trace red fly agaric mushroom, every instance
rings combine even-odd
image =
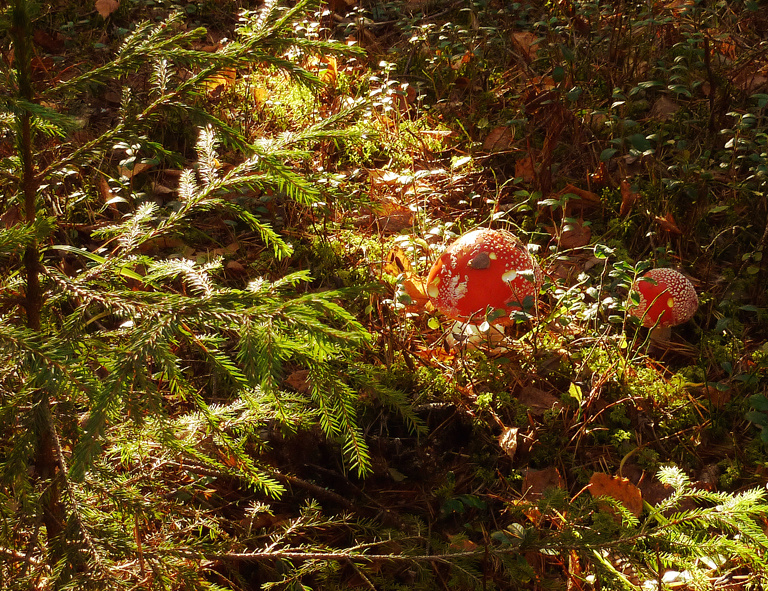
[[[521,310],[525,297],[535,297],[542,283],[542,274],[538,265],[522,243],[509,231],[480,228],[464,234],[448,247],[431,268],[427,281],[427,293],[436,307],[450,317],[459,320],[469,320],[478,315],[483,315],[488,308],[502,310],[507,317],[511,311]]]
[[[671,332],[671,327],[687,322],[694,314],[698,306],[698,298],[692,283],[682,274],[672,269],[666,268],[658,268],[649,271],[634,282],[632,290],[638,293],[640,300],[638,306],[629,310],[631,314],[641,319],[643,326],[652,328],[651,336],[652,340],[668,340]]]

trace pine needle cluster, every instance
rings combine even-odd
[[[271,432],[291,433],[316,426],[332,441],[338,441],[347,468],[363,476],[370,470],[370,457],[358,420],[358,391],[345,379],[348,369],[372,337],[343,305],[355,292],[309,290],[310,273],[297,271],[272,280],[262,276],[236,288],[224,282],[221,258],[199,261],[154,255],[152,244],[194,232],[201,217],[214,211],[256,235],[277,262],[291,254],[291,247],[268,223],[230,197],[244,190],[275,191],[300,204],[310,205],[321,197],[318,187],[289,167],[321,139],[350,138],[342,123],[353,115],[354,108],[295,133],[254,143],[207,111],[201,98],[206,81],[233,67],[274,66],[304,85],[317,85],[317,77],[285,57],[287,50],[350,52],[343,44],[305,41],[291,34],[290,24],[308,11],[308,1],[288,9],[270,1],[258,12],[244,13],[237,37],[214,53],[193,48],[206,31],[187,28],[182,13],[173,14],[165,22],[136,25],[108,63],[37,92],[30,81],[32,8],[19,0],[6,9],[6,31],[16,53],[14,64],[2,72],[10,92],[3,96],[1,125],[14,142],[14,154],[0,160],[5,206],[21,218],[0,229],[2,267],[0,321],[0,508],[0,584],[7,589],[52,588],[217,588],[202,555],[233,550],[233,534],[204,509],[211,481],[226,481],[260,499],[278,498],[285,489],[278,469],[259,460]],[[140,149],[146,157],[178,161],[178,156],[153,139],[152,130],[170,118],[198,128],[195,163],[182,169],[174,208],[136,194],[109,164],[115,152]],[[72,138],[79,125],[66,110],[96,87],[117,82],[122,85],[122,101],[112,126],[98,136],[79,142]],[[130,204],[112,224],[91,224],[89,247],[69,239],[88,213],[86,199],[62,199],[64,195],[91,193],[100,175],[122,190],[121,202]],[[306,370],[308,389],[299,393],[284,386],[287,368]],[[245,155],[239,163],[222,171],[219,150],[223,143]],[[128,77],[145,76],[148,82],[141,92],[133,90]]]

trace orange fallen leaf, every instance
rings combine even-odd
[[[684,233],[679,229],[674,218],[670,212],[664,217],[656,216],[655,221],[661,226],[662,230],[666,231],[672,234],[681,235]]]
[[[415,275],[408,271],[399,282],[402,287],[402,290],[409,296],[411,301],[410,306],[423,307],[430,301],[430,299],[426,292],[426,278]]]
[[[538,52],[538,48],[536,44],[539,42],[539,37],[533,33],[529,32],[513,32],[511,36],[514,43],[521,52],[527,61],[535,59]]]
[[[456,354],[451,350],[447,350],[442,347],[417,347],[414,351],[415,355],[426,362],[429,363],[435,362],[447,364],[452,364],[456,358]]]
[[[233,254],[238,251],[240,247],[239,242],[235,241],[224,247],[212,249],[210,252],[215,256],[223,256]]]
[[[620,183],[621,190],[622,202],[620,208],[620,215],[625,216],[631,211],[632,207],[639,197],[639,193],[632,191],[631,186],[628,180],[624,179]]]
[[[309,379],[309,370],[296,370],[285,378],[285,383],[295,390],[301,393],[308,394],[311,390],[311,383]]]
[[[105,19],[119,8],[119,0],[96,0],[95,4],[95,8],[100,15]]]
[[[205,79],[203,85],[209,94],[213,93],[217,91],[219,92],[235,83],[236,75],[236,68],[224,68],[219,72]]]
[[[412,268],[412,265],[409,256],[398,246],[394,246],[388,253],[383,264],[382,271],[387,274],[397,276],[403,273],[410,272]]]
[[[569,222],[563,227],[558,236],[558,230],[552,226],[546,228],[554,238],[558,238],[558,243],[560,248],[569,249],[579,248],[588,245],[591,239],[591,230],[589,226],[580,221]]]
[[[545,491],[554,488],[565,489],[565,483],[557,468],[552,467],[540,470],[536,470],[528,469],[525,474],[522,485],[523,501],[529,503],[534,502],[542,498]],[[537,523],[541,517],[541,513],[535,505],[530,504],[527,506],[523,505],[523,511],[527,518],[533,523]]]
[[[642,495],[640,489],[629,481],[628,479],[603,473],[596,472],[590,479],[589,487],[589,491],[593,497],[598,497],[605,496],[610,497],[618,501],[623,505],[634,515],[638,516],[642,513],[643,507]]]
[[[344,15],[354,6],[355,2],[354,0],[328,0],[327,5],[330,10],[339,14]]]
[[[335,86],[338,74],[338,70],[336,58],[333,56],[314,56],[309,59],[307,65],[310,70],[317,72],[317,76],[322,82],[331,86]]]
[[[598,186],[605,186],[609,184],[609,180],[608,172],[606,167],[605,162],[600,162],[598,169],[594,172],[589,174],[588,176],[590,184],[591,182]]]
[[[456,550],[464,552],[468,552],[475,551],[479,546],[473,542],[465,537],[461,534],[451,535],[449,533],[448,538],[450,543],[450,547]]]
[[[556,194],[560,196],[568,194],[572,194],[577,196],[586,203],[590,204],[599,205],[600,203],[600,199],[597,194],[587,190],[585,190],[569,183]]]
[[[553,78],[549,76],[537,76],[532,79],[532,85],[536,90],[541,91],[546,91],[554,89],[557,86]]]
[[[539,470],[528,469],[525,473],[522,486],[522,491],[526,499],[539,499],[546,490],[552,488],[556,488],[565,489],[565,482],[556,467],[550,467],[545,469]]]
[[[569,183],[555,195],[558,197],[562,197],[566,195],[575,195],[578,199],[569,198],[565,206],[565,217],[575,217],[582,214],[586,209],[601,206],[601,201],[597,194],[580,188]]]

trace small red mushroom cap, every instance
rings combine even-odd
[[[698,305],[698,298],[692,283],[682,274],[675,270],[667,268],[651,269],[633,284],[632,290],[637,292],[641,298],[638,306],[630,310],[631,314],[641,319],[644,327],[658,327],[663,328],[675,326],[688,321],[696,312]]]
[[[455,319],[466,320],[485,313],[488,307],[504,311],[506,317],[510,311],[520,310],[526,296],[536,297],[542,282],[542,274],[539,267],[522,243],[509,231],[480,228],[464,234],[448,247],[431,268],[427,281],[427,293],[438,310]]]

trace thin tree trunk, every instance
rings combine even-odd
[[[36,425],[38,440],[35,461],[35,470],[44,488],[42,496],[43,518],[49,541],[58,538],[63,532],[65,520],[64,507],[60,498],[60,483],[56,450],[54,446],[51,422],[52,418],[49,396],[46,388],[41,388],[35,401],[38,408]],[[13,27],[14,55],[18,79],[19,98],[29,103],[33,102],[34,96],[30,74],[30,38],[31,28],[26,0],[15,0],[13,8]],[[22,165],[21,187],[24,197],[25,222],[32,227],[36,220],[36,200],[39,182],[35,175],[31,121],[31,114],[26,110],[17,115],[20,131],[19,151]],[[25,304],[28,328],[37,332],[41,327],[42,295],[40,283],[39,252],[37,241],[33,240],[26,248],[23,258],[26,275],[26,291]]]

